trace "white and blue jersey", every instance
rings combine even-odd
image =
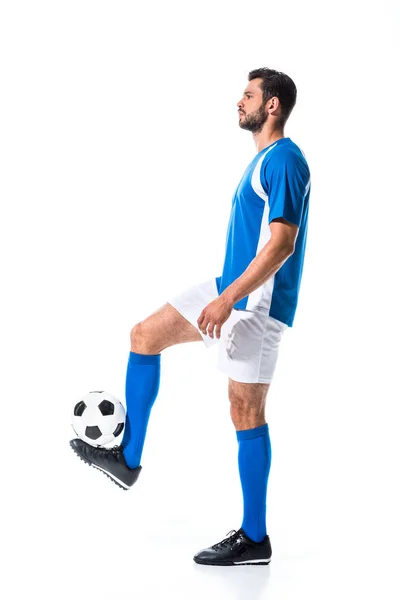
[[[222,275],[216,279],[219,295],[234,281],[241,276],[258,253],[271,237],[270,222],[280,217],[299,227],[294,253],[288,258],[278,271],[261,286],[233,306],[237,310],[266,310],[270,316],[292,327],[297,305],[306,245],[310,188],[310,172],[303,151],[289,138],[281,138],[264,149],[255,156],[245,171],[233,197],[231,213],[227,233],[225,258]]]

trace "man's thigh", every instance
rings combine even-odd
[[[261,311],[233,311],[232,326],[221,330],[221,337],[218,358],[218,368],[229,376],[233,381],[246,384],[271,384],[277,361],[280,342],[287,325],[276,320]]]
[[[206,347],[210,347],[218,343],[218,339],[209,337],[208,335],[204,335],[199,329],[197,323],[199,317],[202,311],[207,305],[218,297],[218,291],[215,279],[214,278],[195,285],[191,286],[168,300],[171,305],[184,317],[188,320],[191,324],[199,333]]]
[[[132,347],[137,352],[144,352],[156,354],[171,346],[183,343],[190,342],[201,341],[202,337],[199,331],[170,304],[166,303],[132,329]]]
[[[197,325],[197,320],[204,307],[218,296],[218,292],[215,279],[214,278],[188,288],[169,299],[164,305],[135,327],[132,331],[132,351],[155,354],[171,346],[182,343],[203,340],[206,346],[212,345],[218,341],[202,334]]]

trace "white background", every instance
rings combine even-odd
[[[399,4],[394,2],[220,2],[34,1],[2,1],[0,11],[1,101],[1,242],[2,530],[4,598],[130,598],[288,599],[398,597],[399,525],[398,310],[399,112],[398,106]],[[220,274],[232,193],[255,150],[251,134],[238,129],[236,108],[251,69],[263,66],[287,72],[298,86],[298,100],[284,133],[304,150],[312,173],[308,244],[299,303],[293,328],[286,331],[266,408],[273,453],[268,492],[267,523],[274,554],[270,567],[204,568],[192,562],[193,554],[241,526],[242,510],[235,431],[230,421],[226,377],[216,369],[217,348],[207,350],[201,343],[178,346],[163,352],[160,394],[153,409],[138,483],[127,493],[78,460],[67,444],[73,433],[69,422],[71,408],[87,391],[105,389],[123,400],[130,328],[187,286]]]

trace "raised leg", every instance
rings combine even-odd
[[[129,468],[133,469],[140,465],[148,424],[152,407],[158,394],[160,382],[161,352],[168,347],[178,344],[188,342],[201,341],[202,337],[198,330],[188,321],[170,304],[166,304],[142,321],[134,326],[131,332],[131,350],[128,363],[126,382],[126,406],[127,410],[124,436],[122,442],[124,457]]]

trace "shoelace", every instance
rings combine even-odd
[[[225,546],[229,543],[232,543],[240,534],[239,532],[235,530],[231,530],[230,532],[226,534],[228,536],[220,542],[212,546],[213,549],[218,549]]]
[[[112,453],[110,454],[116,455],[122,452],[123,448],[122,444],[120,445],[116,445],[110,448],[102,448],[108,453]]]

